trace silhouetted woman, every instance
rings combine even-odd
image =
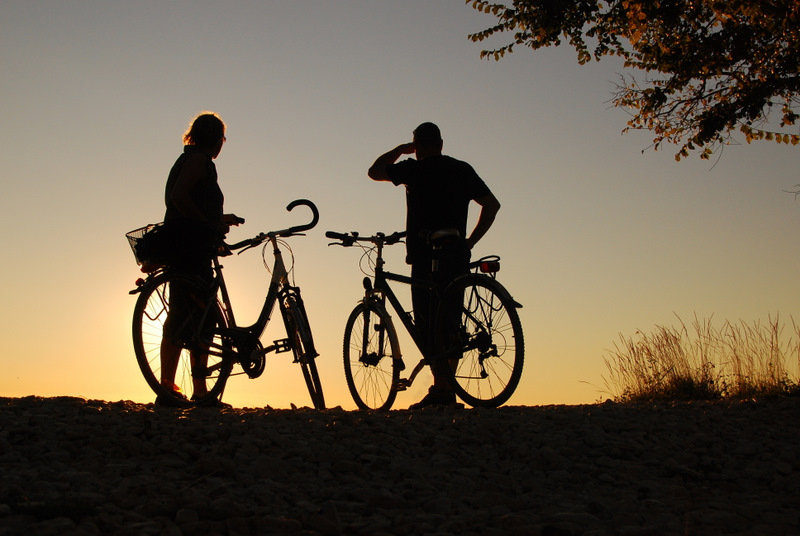
[[[165,190],[166,213],[164,220],[175,245],[175,260],[167,269],[211,281],[213,277],[211,260],[219,244],[231,225],[237,225],[245,221],[232,214],[223,214],[224,197],[218,183],[216,167],[213,161],[219,155],[225,140],[226,125],[215,113],[204,113],[195,118],[183,137],[184,149],[170,171]],[[182,348],[189,348],[194,371],[203,371],[207,363],[207,348],[191,348],[191,329],[181,329],[177,326],[186,326],[185,318],[198,310],[187,290],[173,283],[170,290],[171,300],[169,314],[165,324],[161,347],[161,384],[180,392],[174,381]],[[204,395],[207,391],[204,377],[195,377],[193,381],[193,399]],[[156,399],[156,403],[168,404],[169,400]]]

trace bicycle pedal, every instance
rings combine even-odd
[[[282,339],[273,341],[273,345],[269,347],[271,349],[275,351],[275,353],[281,353],[286,352],[291,350],[290,342],[288,338]]]
[[[402,378],[397,381],[396,385],[396,389],[398,392],[407,390],[409,386],[410,388],[411,382],[407,379]]]

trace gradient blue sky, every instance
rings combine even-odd
[[[232,240],[305,220],[283,209],[293,199],[305,197],[318,203],[322,222],[306,237],[293,239],[297,281],[302,289],[321,354],[320,369],[329,405],[353,408],[344,383],[340,353],[344,321],[360,295],[359,252],[327,247],[324,230],[392,231],[403,227],[404,191],[366,178],[366,169],[380,153],[409,140],[414,126],[428,119],[441,125],[447,154],[470,161],[504,205],[496,223],[476,253],[503,256],[502,280],[521,304],[528,354],[523,380],[511,404],[574,404],[603,399],[604,355],[621,335],[697,317],[753,321],[777,315],[788,321],[800,304],[797,237],[800,203],[784,191],[799,183],[797,149],[770,144],[728,147],[715,165],[694,157],[676,164],[672,149],[649,151],[650,133],[619,135],[628,116],[608,103],[622,66],[612,61],[578,66],[571,48],[516,52],[499,63],[479,59],[480,46],[466,36],[495,22],[457,0],[130,1],[6,0],[0,9],[0,91],[4,109],[0,139],[3,161],[3,305],[0,396],[57,395],[149,402],[153,397],[136,366],[130,340],[130,319],[135,298],[127,294],[139,274],[123,233],[162,218],[165,176],[181,149],[181,134],[192,117],[203,110],[217,111],[229,125],[228,142],[217,162],[227,209],[247,218],[247,224],[230,235]],[[258,380],[235,379],[225,395],[236,406],[308,404],[299,371],[282,356],[269,359],[265,375]],[[225,262],[239,318],[254,318],[268,281],[257,251]],[[398,399],[397,408],[414,402],[426,389],[423,381]],[[402,270],[401,248],[390,254],[390,267]],[[407,340],[404,349],[410,362],[417,357]],[[268,330],[267,339],[282,337],[278,328]]]

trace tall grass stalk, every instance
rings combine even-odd
[[[637,331],[633,337],[619,336],[619,340],[604,359],[608,372],[604,379],[606,391],[619,401],[651,400],[743,398],[797,392],[800,367],[800,329],[792,318],[788,331],[776,315],[764,324],[758,321],[750,325],[742,321],[735,324],[727,321],[719,328],[714,327],[711,319],[701,321],[696,316],[690,328],[678,317],[679,327],[656,326],[652,332]]]

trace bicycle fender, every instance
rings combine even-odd
[[[482,274],[469,273],[456,277],[445,289],[445,294],[449,288],[458,282],[466,279],[479,278],[490,282],[491,286],[495,286],[502,298],[507,300],[516,308],[523,308],[522,304],[516,301],[502,284],[498,281]]]

